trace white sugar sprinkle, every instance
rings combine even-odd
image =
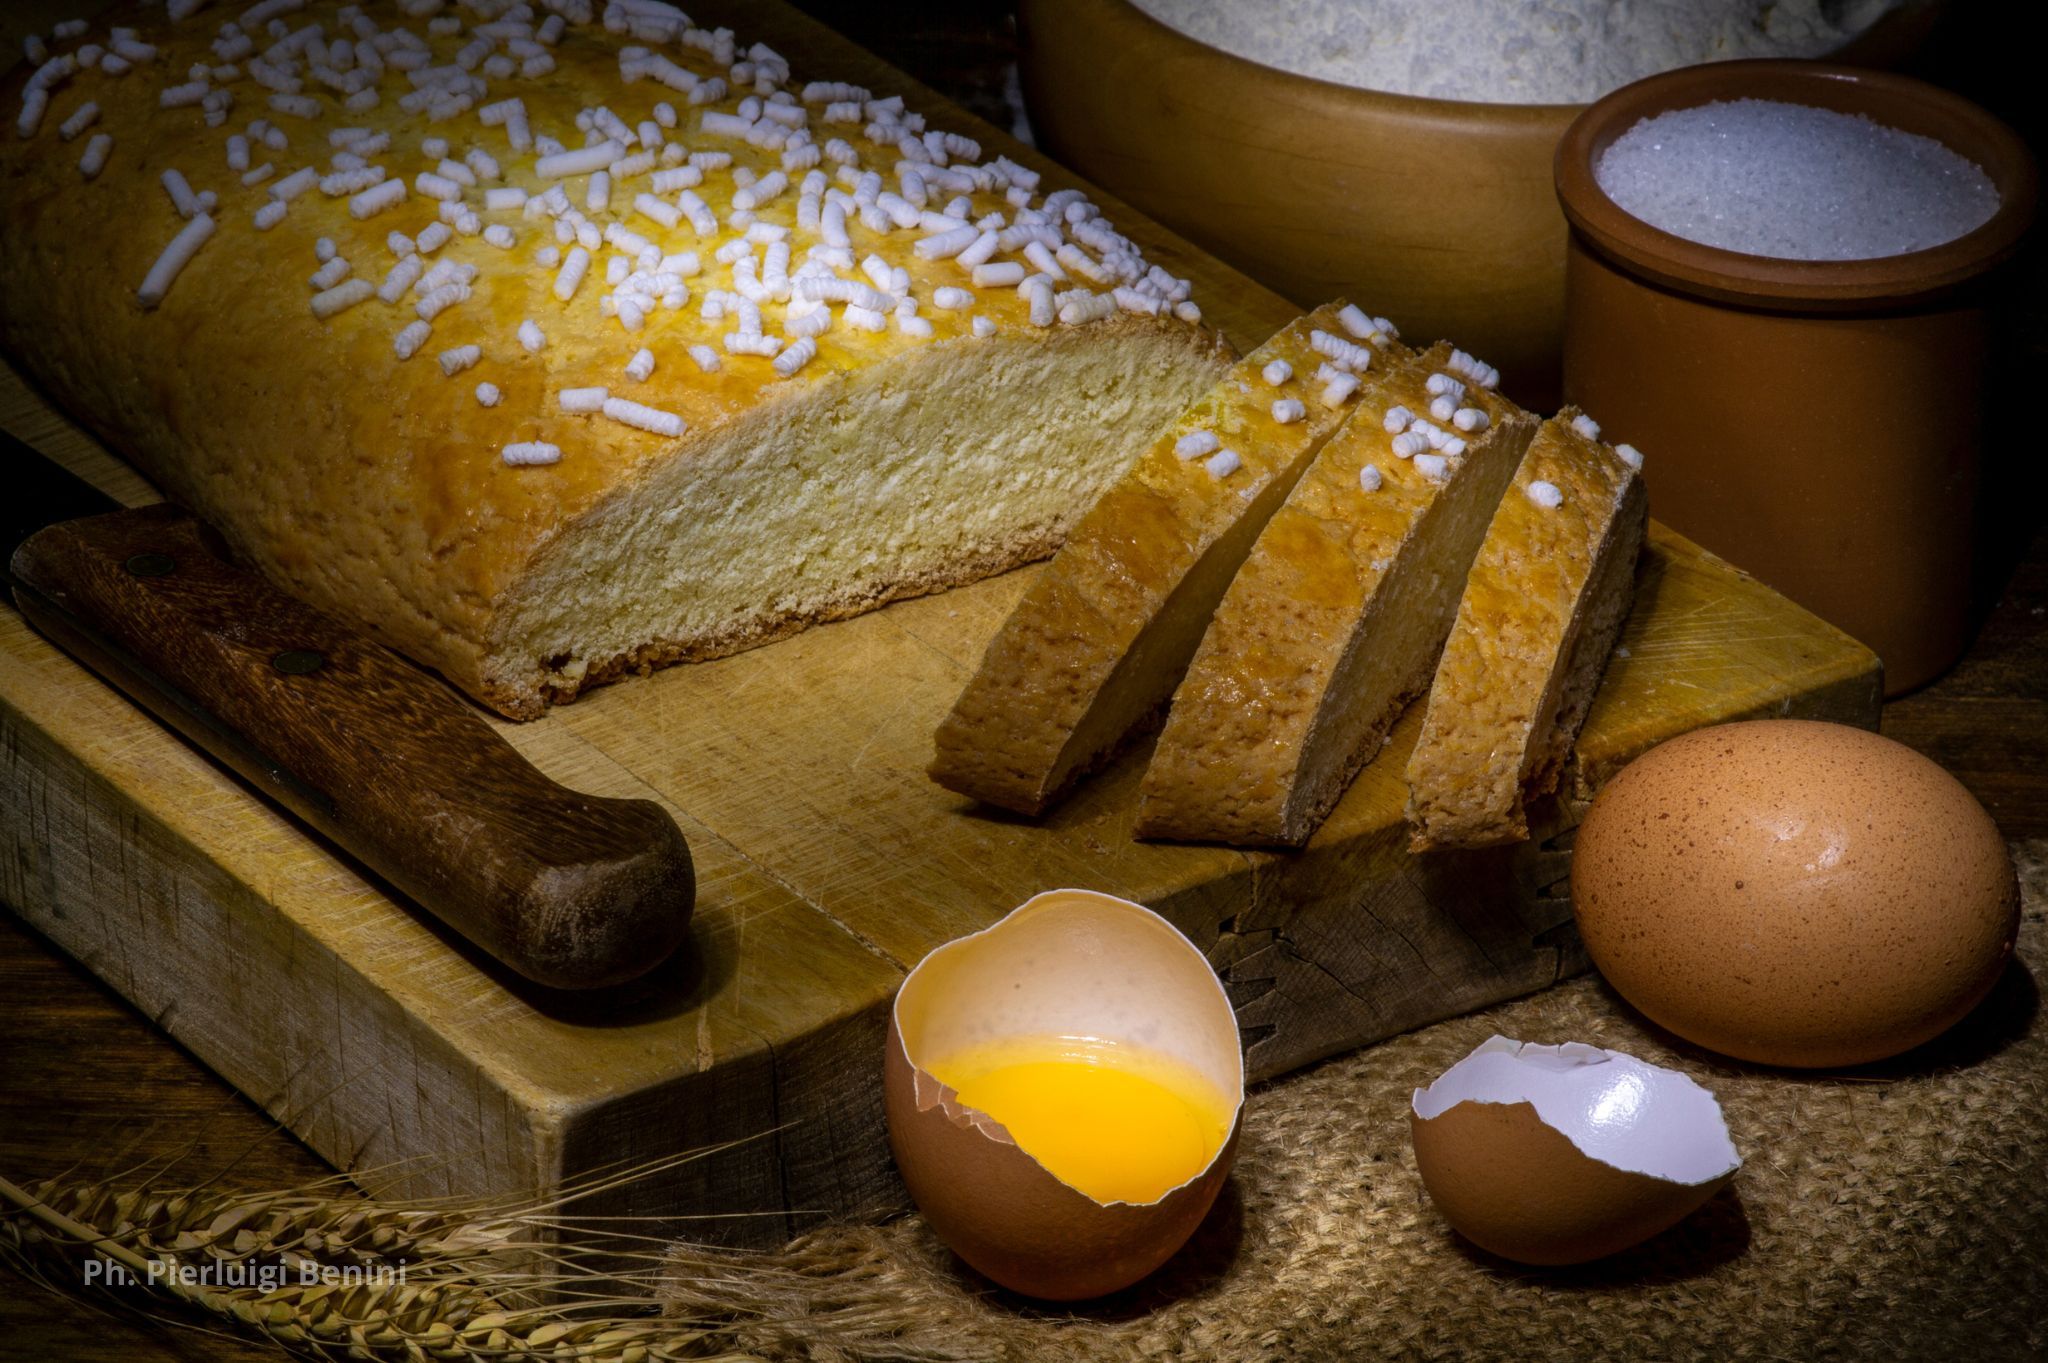
[[[393,343],[394,352],[401,361],[408,360],[418,353],[431,334],[431,324],[424,320],[417,320],[408,324],[395,335]]]
[[[1548,509],[1553,509],[1561,505],[1563,498],[1561,491],[1556,485],[1546,480],[1537,479],[1530,482],[1525,489],[1525,493],[1529,500],[1539,506]]]
[[[1204,466],[1211,476],[1219,480],[1226,478],[1242,466],[1242,461],[1236,450],[1222,449],[1207,458],[1204,462]]]
[[[365,220],[396,205],[406,197],[406,186],[402,180],[392,178],[357,194],[349,200],[349,210],[352,217],[358,220]]]
[[[1348,374],[1338,374],[1327,381],[1320,395],[1320,400],[1328,407],[1335,408],[1341,406],[1357,392],[1361,382],[1356,376]]]
[[[601,405],[602,414],[609,419],[655,434],[672,438],[681,435],[687,427],[685,421],[678,415],[623,398],[608,398]]]
[[[481,347],[472,343],[442,351],[437,358],[444,375],[452,377],[472,367],[481,360]]]
[[[411,289],[424,273],[424,265],[420,257],[415,254],[409,254],[400,258],[387,275],[377,291],[377,296],[387,304],[397,304],[407,291]]]
[[[501,457],[506,465],[516,466],[550,465],[559,461],[562,453],[559,447],[547,442],[532,441],[507,444],[502,448]]]
[[[488,408],[497,406],[501,400],[501,391],[495,384],[485,381],[478,384],[474,391],[475,398],[479,405]]]
[[[1021,283],[1025,275],[1024,266],[1018,262],[988,262],[973,268],[970,279],[976,288],[991,288],[1012,287]]]
[[[1348,304],[1339,312],[1338,321],[1352,336],[1362,340],[1371,339],[1381,332],[1372,319],[1354,304]]]
[[[1213,431],[1204,429],[1186,433],[1175,442],[1174,453],[1180,460],[1191,460],[1209,455],[1220,447],[1221,441]]]
[[[1293,368],[1286,360],[1276,359],[1266,364],[1261,372],[1264,380],[1270,386],[1278,387],[1290,381],[1293,376]]]
[[[641,192],[634,198],[634,211],[665,228],[672,230],[678,227],[682,217],[680,209],[650,193]]]
[[[1433,481],[1441,482],[1447,478],[1449,469],[1449,459],[1444,455],[1432,453],[1419,453],[1413,457],[1414,467],[1425,477]]]
[[[560,389],[557,395],[559,406],[563,412],[574,414],[590,414],[600,412],[609,397],[608,389],[601,386]]]
[[[138,300],[144,309],[153,310],[163,301],[176,279],[215,231],[216,225],[212,217],[203,212],[191,218],[165,248],[147,274],[138,292]]]
[[[1361,467],[1359,477],[1361,490],[1369,494],[1381,490],[1383,483],[1383,476],[1376,464],[1367,463]]]
[[[465,283],[455,282],[432,288],[420,297],[415,306],[416,313],[422,321],[430,322],[446,310],[468,300],[471,291]]]
[[[815,340],[806,336],[795,340],[774,359],[773,366],[778,375],[784,378],[792,377],[816,357],[817,349]]]
[[[1624,443],[1613,447],[1616,455],[1621,458],[1623,462],[1633,469],[1641,470],[1644,461],[1642,453],[1632,445]]]
[[[1281,424],[1291,424],[1302,420],[1306,414],[1306,404],[1299,399],[1287,398],[1277,400],[1271,404],[1271,413],[1274,420]]]
[[[374,296],[373,286],[365,279],[352,279],[329,288],[312,296],[310,306],[315,319],[325,320]]]
[[[1310,335],[1312,349],[1325,356],[1338,368],[1354,372],[1368,370],[1375,354],[1370,348],[1316,328]]]
[[[316,168],[307,166],[278,181],[268,190],[272,197],[282,202],[288,202],[310,191],[320,183],[321,178]]]
[[[1454,350],[1448,362],[1448,367],[1482,388],[1494,389],[1499,381],[1499,373],[1494,367],[1461,350]]]
[[[94,179],[103,170],[113,146],[113,139],[109,134],[101,133],[93,136],[88,142],[79,162],[80,173],[87,180]]]
[[[98,104],[94,102],[86,102],[61,124],[59,130],[61,138],[66,141],[73,140],[88,128],[98,119],[100,112]]]
[[[585,275],[591,262],[590,252],[580,244],[572,248],[560,266],[553,288],[556,297],[566,303],[573,297]]]
[[[337,255],[328,255],[318,270],[309,279],[309,285],[317,292],[335,287],[351,274],[351,266],[347,260]]]
[[[539,157],[534,164],[534,174],[542,179],[559,179],[588,174],[607,168],[625,155],[625,147],[617,141],[608,140],[596,145]]]

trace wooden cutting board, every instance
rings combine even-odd
[[[623,996],[543,996],[456,943],[30,632],[10,609],[0,615],[0,897],[328,1159],[377,1192],[426,1195],[552,1188],[606,1170],[713,1145],[722,1149],[588,1199],[586,1214],[692,1216],[701,1234],[771,1242],[820,1213],[899,1203],[878,1098],[885,1009],[901,976],[927,951],[1052,886],[1088,886],[1152,904],[1212,956],[1237,1005],[1255,1078],[1550,983],[1585,966],[1562,891],[1571,829],[1593,789],[1623,762],[1663,737],[1736,717],[1795,714],[1874,725],[1880,701],[1877,659],[1845,636],[1684,540],[1653,526],[1634,611],[1558,800],[1532,843],[1483,853],[1412,857],[1403,848],[1401,770],[1419,722],[1411,712],[1308,849],[1288,855],[1131,841],[1139,751],[1038,824],[973,808],[923,778],[933,730],[1034,569],[828,626],[746,654],[609,687],[505,735],[551,776],[594,793],[656,799],[689,837],[701,879],[697,922],[685,956]],[[946,127],[974,120],[784,5],[693,5],[784,51],[799,71],[904,93]],[[1100,194],[1110,217],[1169,269],[1192,277],[1208,315],[1246,349],[1293,314],[1288,304]],[[133,505],[156,498],[138,478],[9,374],[0,386],[0,422]],[[992,128],[973,126],[986,147],[1067,177]]]

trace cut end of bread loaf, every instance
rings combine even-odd
[[[1412,850],[1488,846],[1525,839],[1529,833],[1528,805],[1551,791],[1582,723],[1632,599],[1635,565],[1648,520],[1643,481],[1619,455],[1577,426],[1582,414],[1568,407],[1539,430],[1494,518],[1466,584],[1455,625],[1436,673],[1422,732],[1407,768]]]
[[[1077,517],[1128,464],[1131,450],[1208,386],[1230,355],[1219,335],[1174,324],[1132,319],[1105,328],[948,342],[783,392],[649,467],[556,536],[507,600],[485,664],[484,691],[505,713],[525,717],[610,679],[673,662],[722,656],[896,599],[978,580],[1052,553]]]

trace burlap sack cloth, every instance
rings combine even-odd
[[[1595,977],[1409,1034],[1268,1085],[1251,1095],[1235,1176],[1193,1244],[1148,1283],[1077,1315],[1042,1308],[997,1290],[953,1259],[916,1217],[820,1231],[790,1246],[789,1331],[766,1329],[755,1343],[767,1357],[811,1360],[919,1356],[1028,1360],[1469,1358],[2041,1360],[2048,1357],[2048,1030],[2034,984],[2048,968],[2048,841],[2015,847],[2026,895],[2019,959],[1981,1009],[1938,1042],[1895,1061],[1848,1073],[1811,1074],[1746,1067],[1685,1045],[1645,1023]],[[1414,1168],[1407,1123],[1409,1095],[1494,1032],[1529,1041],[1585,1041],[1685,1071],[1717,1093],[1745,1163],[1730,1187],[1688,1221],[1638,1249],[1577,1270],[1527,1270],[1483,1254],[1454,1235],[1434,1212]],[[801,1318],[814,1311],[885,1333],[886,1343],[848,1348],[805,1341]]]

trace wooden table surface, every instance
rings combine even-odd
[[[148,1162],[176,1162],[171,1179],[253,1189],[283,1188],[329,1173],[322,1162],[84,970],[8,914],[0,914],[0,1176],[25,1183],[72,1169],[106,1173]],[[1978,795],[2010,839],[2048,837],[2048,525],[2042,514],[2042,472],[2030,444],[2011,448],[1994,505],[2004,509],[1987,531],[1986,615],[1967,657],[1937,683],[1887,706],[1883,730],[1941,762]],[[1002,0],[922,0],[883,6],[854,0],[797,0],[800,4],[986,117],[1003,123],[1008,31]],[[0,1269],[0,1360],[275,1360],[276,1351],[216,1335],[142,1322],[107,1295],[88,1300],[56,1294]],[[1958,24],[1930,57],[1927,74],[1957,86],[2035,131],[2041,120],[2013,57],[2003,69],[1965,56],[2000,50]],[[2038,248],[2023,270],[2023,348],[2037,366],[2043,358],[2048,266]]]

